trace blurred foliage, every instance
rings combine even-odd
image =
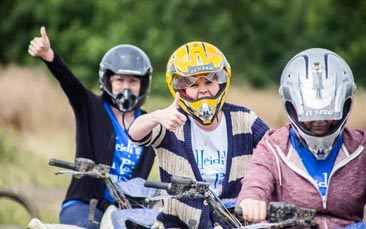
[[[12,229],[21,228],[26,228],[27,226],[27,222],[29,222],[32,218],[31,216],[25,208],[25,207],[12,199],[8,198],[0,198],[0,227],[5,228],[14,228]]]
[[[106,51],[117,44],[128,43],[139,46],[150,56],[154,69],[154,78],[151,92],[162,95],[167,94],[168,90],[163,90],[165,65],[172,52],[182,44],[195,40],[202,40],[214,44],[223,51],[233,68],[233,82],[248,82],[253,86],[260,88],[277,85],[283,67],[292,56],[304,49],[312,47],[321,47],[330,49],[341,55],[349,64],[353,70],[357,85],[365,85],[366,60],[366,28],[363,24],[366,20],[366,0],[349,1],[345,0],[278,0],[266,1],[244,0],[229,1],[211,0],[151,0],[134,1],[130,0],[108,1],[82,0],[78,1],[58,0],[2,0],[0,11],[0,65],[13,63],[34,65],[41,63],[27,54],[27,46],[32,38],[39,35],[39,29],[42,25],[46,26],[52,47],[67,62],[78,77],[87,85],[93,87],[97,86],[99,62]]]
[[[3,163],[11,163],[15,161],[17,155],[18,149],[13,139],[16,137],[16,131],[12,127],[5,125],[0,121],[0,162]],[[2,180],[0,178],[0,185],[2,184]],[[0,170],[1,172],[1,167]]]
[[[0,187],[15,191],[28,200],[33,207],[38,209],[41,214],[41,218],[48,222],[57,222],[58,210],[62,199],[55,199],[59,194],[54,190],[57,190],[64,195],[64,190],[70,178],[66,176],[55,179],[54,170],[47,165],[48,158],[41,157],[35,152],[31,152],[28,148],[24,147],[25,135],[14,128],[5,124],[0,121]],[[9,228],[2,225],[17,225],[24,229],[32,218],[22,205],[12,199],[6,198],[0,198],[0,228]]]

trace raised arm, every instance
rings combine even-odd
[[[36,37],[31,41],[28,49],[28,53],[32,56],[36,56],[40,57],[44,60],[49,62],[53,61],[54,57],[54,53],[52,49],[51,48],[50,42],[46,32],[46,30],[44,26],[42,26],[40,30],[41,37]]]
[[[51,47],[49,38],[48,38],[45,27],[43,25],[40,29],[41,37],[34,37],[31,41],[28,48],[28,53],[32,56],[37,57],[41,57],[51,72],[54,76],[59,82],[63,90],[69,99],[70,102],[73,107],[86,106],[85,100],[87,97],[87,90],[81,83],[73,73],[62,59],[55,53]]]
[[[169,130],[174,130],[178,127],[183,126],[187,119],[188,118],[177,110],[179,105],[179,101],[180,97],[179,93],[177,93],[176,97],[171,105],[164,109],[154,111],[150,113],[145,114],[137,118],[132,124],[129,129],[129,134],[132,139],[137,140],[141,140],[151,132],[153,128],[160,124],[165,128]]]

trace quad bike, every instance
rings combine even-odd
[[[151,228],[159,212],[159,208],[153,206],[159,201],[146,203],[145,199],[160,195],[160,190],[153,188],[148,188],[144,187],[145,180],[141,178],[134,178],[124,182],[115,182],[109,173],[110,166],[102,164],[97,164],[92,160],[84,158],[76,158],[75,162],[73,163],[55,159],[49,160],[49,165],[67,169],[68,170],[58,171],[54,174],[69,174],[79,179],[85,176],[89,176],[96,179],[103,179],[111,195],[115,201],[115,204],[109,206],[104,213],[100,224],[100,228],[117,229],[130,229]],[[60,224],[46,224],[35,218],[29,223],[28,228],[33,229],[66,229],[81,228],[75,226]],[[89,216],[89,220],[95,223],[94,219],[93,210],[95,210],[97,203],[97,199],[92,199],[90,202],[91,213]]]

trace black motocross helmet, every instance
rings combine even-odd
[[[100,64],[99,75],[99,79],[100,87],[103,93],[102,95],[105,101],[106,101],[122,112],[128,112],[140,108],[145,101],[150,90],[150,86],[152,74],[152,67],[148,56],[137,46],[123,44],[125,45],[119,45],[112,48],[104,55]],[[138,96],[132,94],[131,90],[126,89],[117,94],[113,94],[111,89],[110,76],[114,74],[118,74],[131,75],[141,79],[141,85],[140,92]]]

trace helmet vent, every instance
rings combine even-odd
[[[197,60],[196,61],[198,65],[202,65],[203,63],[201,58],[199,54],[200,53],[196,53],[196,58]]]

